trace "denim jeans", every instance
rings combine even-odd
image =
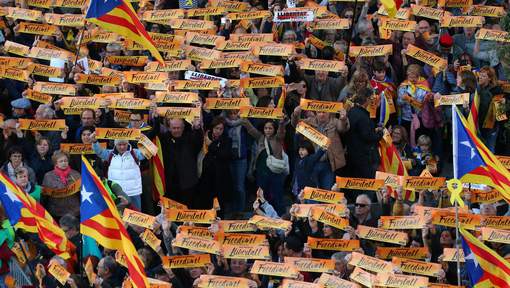
[[[329,161],[318,161],[314,167],[313,174],[317,181],[319,188],[327,190],[330,190],[333,185],[335,182],[335,175],[331,168]]]
[[[138,209],[140,212],[141,210],[141,195],[138,195],[134,196],[129,196],[129,199],[132,205]]]
[[[246,200],[246,190],[245,183],[248,165],[247,159],[240,159],[231,161],[231,169],[233,184],[232,210],[232,212],[243,212],[245,208]]]

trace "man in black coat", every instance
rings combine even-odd
[[[191,206],[192,200],[195,195],[196,198],[196,191],[198,182],[197,161],[197,157],[203,146],[203,132],[201,128],[200,119],[193,120],[192,130],[186,130],[184,120],[182,119],[172,119],[168,121],[169,123],[169,132],[163,134],[160,138],[162,148],[164,165],[165,177],[167,185],[165,196],[189,206]]]
[[[366,88],[361,90],[358,94],[353,96],[354,107],[349,110],[348,117],[350,125],[350,129],[346,134],[345,138],[347,149],[346,156],[349,176],[363,178],[374,178],[376,170],[379,164],[378,143],[383,136],[382,127],[375,127],[374,123],[371,119],[367,109],[372,92],[370,89]]]

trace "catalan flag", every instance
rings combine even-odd
[[[389,134],[386,130],[386,135],[380,140],[379,144],[380,164],[378,170],[384,172],[397,175],[404,176],[408,176],[407,170],[396,148],[393,144],[390,138]],[[404,200],[415,201],[415,191],[407,190],[403,192],[403,196]],[[390,194],[396,198],[396,192],[389,186]]]
[[[153,143],[157,146],[158,150],[157,154],[151,159],[151,170],[153,174],[153,188],[152,186],[153,196],[154,200],[159,200],[161,196],[164,196],[166,189],[166,183],[164,173],[164,166],[162,150],[161,143],[157,135],[153,141]]]
[[[69,259],[71,251],[75,249],[74,245],[66,238],[65,233],[54,220],[50,214],[45,210],[43,206],[13,183],[10,179],[3,174],[0,174],[0,202],[4,208],[6,214],[12,226],[26,231],[30,233],[37,233],[42,242],[51,250],[56,254],[64,259]]]
[[[380,119],[379,123],[382,124],[382,128],[383,126],[384,128],[389,120],[391,112],[389,103],[386,97],[384,92],[381,93],[380,112]]]
[[[510,287],[510,264],[502,257],[485,245],[469,232],[462,228],[459,228],[462,238],[462,246],[465,257],[465,264],[472,287],[477,288],[483,288],[487,287],[498,288],[506,288]]]
[[[99,26],[108,31],[116,33],[139,44],[149,50],[152,55],[161,63],[164,63],[163,59],[155,46],[153,41],[138,18],[134,10],[129,2],[124,0],[91,0],[85,19]]]
[[[397,12],[402,4],[403,2],[403,0],[380,0],[381,3],[384,7],[388,13],[388,15],[390,18],[394,18],[396,16]]]
[[[454,177],[465,183],[485,184],[492,187],[496,190],[500,192],[502,196],[505,200],[510,201],[510,173],[489,149],[483,143],[476,135],[476,134],[469,126],[468,122],[461,114],[455,106],[452,110],[453,155]]]
[[[136,250],[125,228],[118,212],[116,206],[108,192],[86,158],[82,157],[82,166],[81,170],[82,177],[81,200],[81,222],[80,229],[81,233],[94,239],[101,245],[108,249],[121,251],[124,254],[130,277],[134,287],[141,288],[149,287],[149,285],[144,270],[144,266],[140,259]]]
[[[479,98],[478,91],[475,91],[475,96],[474,94],[473,102],[470,108],[470,113],[469,113],[467,121],[468,121],[469,127],[472,131],[477,131],[478,129],[478,113],[480,100]]]

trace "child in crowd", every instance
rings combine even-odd
[[[432,147],[432,142],[430,137],[426,135],[420,135],[417,141],[417,147],[414,148],[413,154],[416,160],[416,166],[412,169],[416,169],[418,174],[425,169],[429,170],[430,173],[435,176],[439,174],[439,157],[433,154],[431,147]]]
[[[298,148],[298,154],[299,158],[295,166],[295,170],[292,189],[294,195],[297,196],[301,190],[305,187],[318,187],[318,182],[317,178],[313,174],[314,166],[324,154],[326,151],[319,147],[316,152],[312,143],[308,141],[301,141]]]

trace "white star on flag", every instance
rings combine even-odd
[[[86,186],[82,186],[81,194],[82,196],[82,202],[88,201],[89,202],[92,204],[92,200],[90,198],[93,194],[92,192],[88,192],[85,187]]]
[[[469,141],[461,141],[463,142],[459,142],[463,145],[469,148],[471,152],[470,160],[474,158],[476,154],[475,150],[471,145]]]
[[[479,263],[478,263],[474,254],[472,251],[470,251],[471,253],[465,257],[465,260],[468,261],[468,260],[473,261],[474,264],[477,268],[479,265]]]
[[[14,193],[8,189],[5,190],[7,191],[3,194],[7,195],[12,202],[21,202],[16,195],[12,194]]]

